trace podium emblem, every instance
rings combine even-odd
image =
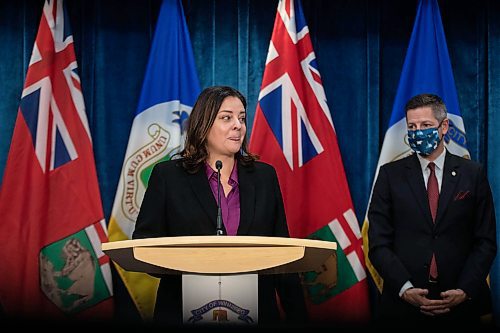
[[[190,310],[192,316],[188,319],[188,323],[194,324],[199,321],[203,321],[203,323],[207,323],[207,319],[203,317],[206,313],[212,312],[212,318],[213,322],[229,322],[228,317],[228,309],[237,315],[238,323],[252,324],[255,321],[249,316],[250,310],[241,307],[230,301],[226,300],[214,300],[207,303],[196,309]]]

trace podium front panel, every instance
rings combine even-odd
[[[183,274],[182,279],[183,315],[183,324],[190,325],[224,324],[231,325],[255,325],[258,321],[258,274],[220,275],[201,275]]]

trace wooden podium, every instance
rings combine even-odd
[[[102,250],[114,261],[126,270],[157,274],[235,274],[271,274],[305,272],[318,270],[328,260],[336,260],[337,243],[317,240],[290,238],[253,236],[181,236],[130,240],[102,243]]]
[[[225,322],[248,324],[258,322],[258,275],[265,274],[295,273],[315,271],[320,274],[328,267],[330,283],[336,284],[337,275],[336,254],[337,243],[317,240],[254,236],[183,236],[179,237],[151,238],[103,243],[102,250],[114,261],[126,270],[157,274],[182,274],[182,303],[183,323],[188,324],[202,323],[207,324]]]

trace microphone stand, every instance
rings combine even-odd
[[[221,210],[221,179],[220,181],[221,174],[222,162],[219,160],[217,160],[215,165],[217,170],[218,186],[218,188],[217,213],[216,235],[224,235],[222,224],[223,224]]]

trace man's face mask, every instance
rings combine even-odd
[[[441,123],[435,128],[430,128],[419,130],[408,130],[408,139],[410,146],[414,151],[422,156],[429,156],[438,146],[441,140],[439,137],[439,133],[438,130],[442,123]]]

